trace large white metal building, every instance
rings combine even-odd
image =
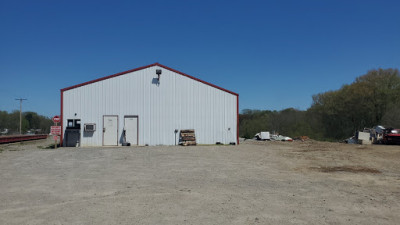
[[[63,146],[117,146],[126,143],[133,145],[175,145],[179,143],[179,131],[186,129],[194,129],[197,144],[214,144],[218,142],[225,144],[233,143],[238,144],[238,94],[157,63],[108,76],[84,83],[61,89],[61,123],[62,129],[61,142]]]

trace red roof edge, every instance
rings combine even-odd
[[[122,75],[144,69],[155,66],[158,66],[163,68],[174,72],[205,84],[221,90],[228,93],[238,96],[238,94],[218,86],[199,79],[184,73],[168,67],[158,63],[154,63],[149,65],[148,65],[118,73],[100,78],[75,85],[61,89],[61,93],[62,92],[76,88],[90,84],[108,79]]]

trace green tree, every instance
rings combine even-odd
[[[298,110],[291,108],[285,109],[280,111],[256,110],[245,109],[240,116],[239,131],[240,135],[244,137],[250,138],[260,131],[275,131],[281,134],[293,137],[305,135],[318,140],[340,140],[353,135],[356,131],[361,130],[365,127],[372,127],[376,125],[382,125],[394,127],[400,127],[400,77],[398,69],[379,69],[375,70],[371,70],[366,74],[356,78],[354,82],[350,84],[343,85],[340,89],[317,94],[312,97],[313,102],[310,108],[305,111]]]
[[[39,115],[34,112],[24,112],[22,116],[22,133],[26,133],[29,129],[40,129],[42,133],[49,133],[50,127],[53,123],[51,119],[47,117]],[[9,129],[9,134],[15,133],[19,133],[20,113],[18,110],[16,110],[10,113],[6,111],[0,111],[0,128],[1,130],[5,129]]]
[[[379,69],[370,71],[366,74],[357,78],[351,85],[344,85],[341,89],[318,94],[313,97],[313,103],[310,110],[320,118],[323,125],[324,138],[333,139],[341,139],[350,136],[356,131],[366,127],[372,127],[381,123],[385,114],[387,119],[390,117],[388,109],[393,108],[397,105],[400,99],[400,78],[398,70],[390,69],[385,70]]]

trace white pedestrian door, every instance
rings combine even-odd
[[[126,138],[126,142],[130,143],[132,145],[138,145],[138,117],[136,116],[126,116],[124,119],[125,132]]]
[[[118,116],[104,116],[103,119],[103,145],[108,146],[114,146],[118,145]]]

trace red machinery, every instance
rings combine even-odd
[[[383,135],[382,142],[385,144],[400,144],[400,129],[399,129],[388,128],[384,130]]]

